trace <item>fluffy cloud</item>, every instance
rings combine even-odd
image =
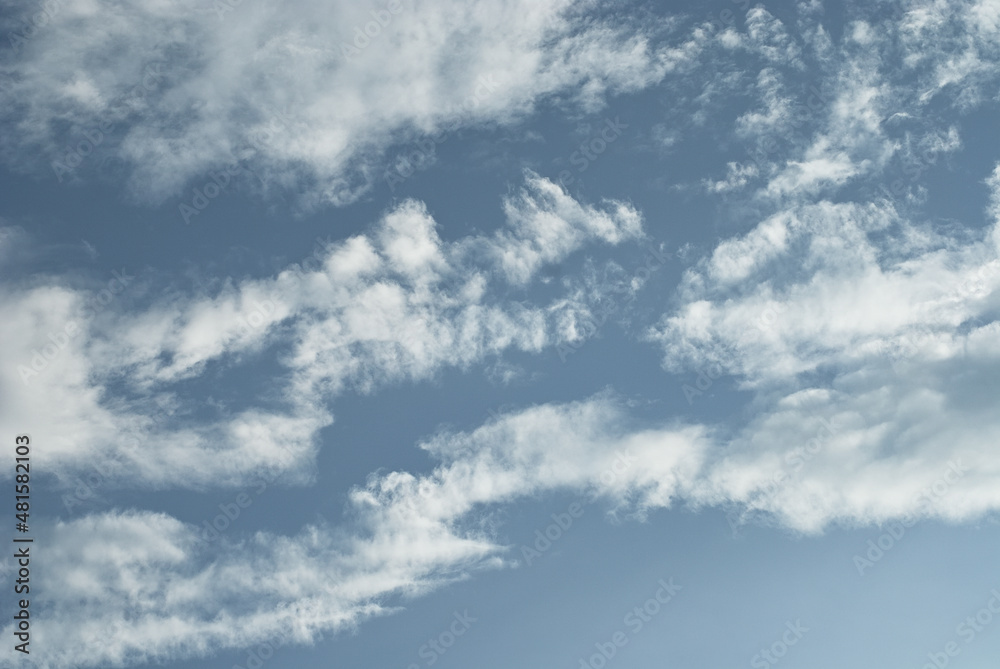
[[[436,233],[436,224],[422,203],[407,200],[386,213],[370,233],[317,245],[313,257],[272,277],[231,282],[212,295],[170,295],[139,311],[126,310],[106,288],[110,302],[103,308],[101,292],[71,287],[58,277],[41,278],[32,286],[7,285],[1,301],[12,315],[13,334],[0,355],[3,390],[13,398],[0,413],[0,424],[14,430],[26,420],[37,426],[34,437],[47,445],[39,455],[41,466],[68,481],[90,462],[110,474],[110,479],[159,486],[235,485],[264,469],[302,482],[310,477],[318,430],[332,422],[329,403],[344,391],[369,392],[390,383],[427,379],[445,367],[465,368],[511,350],[537,352],[582,335],[565,330],[564,322],[589,314],[587,303],[571,294],[539,306],[493,298],[496,287],[510,280],[520,287],[544,264],[558,262],[587,243],[598,241],[614,244],[642,236],[641,217],[630,206],[613,201],[600,208],[579,204],[554,184],[528,172],[524,189],[504,205],[510,226],[497,233],[443,242]],[[208,401],[211,418],[195,418],[195,408],[208,400],[196,386],[210,373],[250,368],[272,358],[282,366],[282,377],[249,399],[252,407],[236,412]]]
[[[802,16],[803,58],[820,72],[803,100],[790,94],[793,69],[776,64],[761,71],[751,90],[759,104],[738,118],[732,134],[750,145],[750,162],[730,162],[725,180],[702,182],[710,193],[731,192],[759,181],[740,212],[752,216],[752,229],[730,235],[681,280],[675,303],[648,335],[663,348],[665,370],[699,375],[699,386],[677,384],[689,402],[710,402],[707,387],[725,373],[753,399],[754,417],[737,425],[725,449],[706,457],[706,466],[687,498],[693,502],[728,506],[747,517],[766,517],[803,531],[820,531],[831,522],[870,523],[910,515],[965,520],[997,509],[996,466],[990,454],[1000,429],[991,407],[999,400],[989,380],[998,373],[997,345],[1000,275],[997,171],[985,180],[991,192],[986,221],[947,226],[925,220],[919,206],[927,196],[920,177],[968,144],[954,123],[945,124],[930,105],[947,105],[961,113],[986,102],[984,91],[997,82],[994,3],[924,2],[901,5],[898,16],[850,20],[836,46],[811,16]]]
[[[719,249],[686,276],[680,295],[687,302],[654,333],[665,348],[667,365],[679,369],[718,364],[758,392],[759,413],[727,439],[726,432],[674,422],[639,429],[610,395],[563,405],[541,405],[493,419],[472,432],[436,434],[420,445],[441,464],[426,476],[400,472],[377,475],[351,495],[350,505],[359,526],[337,529],[310,525],[290,537],[260,533],[237,544],[219,543],[210,551],[199,539],[200,530],[160,514],[137,512],[100,514],[50,528],[49,572],[57,575],[39,596],[39,666],[105,666],[207,654],[222,648],[251,648],[263,643],[308,642],[391,610],[392,597],[426,592],[474,569],[502,565],[505,547],[475,528],[474,515],[524,496],[563,489],[586,492],[637,514],[675,504],[733,506],[747,513],[765,513],[801,531],[817,531],[832,522],[867,523],[908,516],[965,519],[1000,507],[993,446],[1000,435],[989,382],[1000,366],[996,321],[956,331],[961,324],[996,311],[999,277],[995,225],[970,245],[903,221],[887,203],[864,205],[820,203],[802,206]],[[419,205],[409,204],[386,217],[379,231],[406,230],[408,244],[394,245],[394,234],[343,244],[341,270],[351,276],[373,271],[397,250],[396,271],[414,286],[434,285],[448,258]],[[890,230],[903,250],[889,258],[877,252]],[[925,337],[911,339],[916,327],[940,325]],[[884,343],[906,341],[913,345],[902,353]],[[819,385],[814,374],[821,369],[831,380]],[[775,310],[771,317],[759,318],[767,304]],[[1000,185],[1000,168],[987,181]],[[400,216],[417,218],[402,226]]]
[[[754,73],[721,71],[715,83],[677,97],[696,125],[706,123],[716,99],[734,91],[751,95],[751,108],[735,115],[732,136],[758,150],[748,162],[729,162],[725,180],[704,182],[710,192],[733,192],[754,185],[751,229],[732,232],[684,276],[665,314],[649,332],[669,373],[729,374],[750,399],[748,417],[706,426],[669,418],[641,428],[611,395],[560,405],[543,404],[496,418],[469,432],[439,432],[420,445],[439,463],[431,473],[381,472],[351,492],[347,527],[309,525],[287,536],[265,533],[206,544],[198,528],[150,511],[109,512],[40,528],[47,544],[35,626],[39,666],[118,666],[272,643],[307,642],[391,610],[401,596],[419,594],[479,568],[503,565],[506,548],[474,521],[497,505],[555,490],[583,491],[636,516],[668,505],[721,506],[747,518],[762,516],[801,532],[908,517],[968,520],[1000,509],[996,382],[1000,366],[1000,166],[984,178],[990,193],[986,225],[943,226],[913,214],[917,181],[901,196],[858,197],[852,186],[892,178],[895,161],[956,152],[968,142],[957,125],[934,123],[931,103],[965,109],[983,103],[996,76],[996,9],[992,2],[923,2],[904,5],[898,25],[878,19],[851,21],[836,47],[817,21],[815,5],[801,5],[801,42],[762,8],[748,11],[745,30],[695,28],[691,40],[673,49],[653,47],[643,34],[605,20],[581,25],[569,4],[405,5],[379,37],[349,60],[329,36],[335,23],[345,44],[369,19],[367,6],[308,7],[293,16],[261,3],[197,19],[179,4],[132,9],[104,3],[69,7],[5,66],[5,97],[21,120],[14,149],[57,146],[110,112],[123,133],[106,148],[133,161],[132,186],[142,197],[161,198],[238,152],[269,186],[306,178],[315,197],[338,203],[356,195],[390,143],[458,123],[507,123],[548,98],[567,96],[592,110],[608,91],[638,90],[713,50],[754,55]],[[102,462],[124,480],[157,486],[227,486],[267,467],[305,481],[335,397],[491,361],[509,350],[536,352],[577,338],[583,288],[539,306],[495,297],[530,284],[540,269],[596,241],[613,244],[642,237],[640,214],[624,203],[583,204],[530,172],[523,189],[504,202],[508,224],[497,232],[445,242],[426,206],[410,200],[393,207],[365,234],[319,246],[312,260],[271,277],[233,282],[210,294],[168,296],[140,312],[92,308],[94,292],[48,276],[5,285],[0,304],[12,322],[0,359],[1,424],[9,434],[30,422],[47,447],[39,462],[68,481],[85,462]],[[266,357],[281,369],[277,392],[252,409],[195,420],[180,398],[214,371],[251,366]],[[141,81],[142,67],[169,52],[184,55],[143,96],[110,103],[119,81]],[[789,93],[804,63],[817,64],[816,106]],[[60,350],[26,386],[16,370],[49,342]],[[677,376],[676,401],[712,402]],[[104,55],[105,41],[140,55],[133,61]],[[464,108],[460,101],[487,83],[497,91]],[[19,236],[0,230],[0,253],[9,258]],[[441,44],[460,56],[442,67]]]
[[[592,207],[581,205],[566,194],[558,185],[533,176],[529,180],[530,190],[522,192],[519,197],[508,199],[504,207],[511,227],[498,232],[495,239],[489,240],[489,253],[495,255],[508,280],[515,285],[524,285],[541,266],[560,261],[591,237],[613,244],[629,239],[637,239],[643,235],[641,218],[636,211],[626,204],[617,203],[610,212],[602,212]]]
[[[420,477],[399,471],[372,477],[366,486],[352,491],[350,506],[357,525],[342,528],[309,525],[291,537],[260,533],[236,543],[205,543],[199,530],[160,513],[111,512],[55,524],[43,530],[46,550],[40,558],[51,578],[44,579],[33,599],[33,659],[37,667],[115,666],[209,654],[223,648],[254,648],[263,643],[311,642],[326,632],[346,629],[373,615],[389,612],[397,596],[421,594],[474,569],[501,566],[508,549],[472,527],[469,515],[494,505],[552,489],[572,489],[624,503],[666,507],[697,468],[706,433],[698,428],[671,426],[629,434],[620,405],[607,395],[568,405],[535,407],[498,418],[470,433],[440,433],[421,446],[442,462],[432,473]]]
[[[680,289],[681,304],[649,336],[662,345],[666,369],[733,375],[739,386],[756,393],[757,417],[741,428],[721,460],[697,486],[693,498],[766,512],[799,529],[815,532],[831,521],[876,522],[915,512],[951,519],[967,518],[999,508],[995,478],[1000,471],[992,454],[1000,429],[993,407],[1000,398],[990,381],[999,371],[1000,262],[997,224],[953,234],[910,222],[885,200],[874,203],[803,203],[766,219],[747,235],[721,243],[712,256],[687,273]],[[925,492],[955,463],[961,463],[964,478],[947,493],[927,502]],[[987,181],[993,188],[993,209],[997,198],[995,171]],[[688,388],[689,397],[707,401],[696,388]]]
[[[61,181],[94,174],[99,167],[125,168],[131,194],[153,202],[179,195],[192,180],[236,162],[245,185],[274,189],[309,184],[305,203],[344,203],[358,196],[373,180],[381,178],[385,150],[394,144],[464,126],[508,123],[531,111],[541,101],[557,97],[592,111],[600,107],[606,94],[634,91],[657,82],[686,58],[684,52],[651,45],[650,37],[664,28],[608,18],[589,23],[569,0],[481,2],[297,2],[294,7],[274,2],[207,4],[186,0],[140,5],[103,0],[83,5],[61,2],[43,26],[27,30],[25,22],[9,21],[14,56],[3,64],[0,95],[4,123],[15,130],[5,134],[5,152],[12,166],[49,169],[52,162]],[[38,8],[25,2],[7,15],[31,16]],[[89,135],[97,145],[92,154],[85,145]]]

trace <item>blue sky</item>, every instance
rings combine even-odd
[[[6,317],[0,353],[0,433],[33,438],[31,656],[13,651],[13,625],[4,624],[0,665],[29,667],[568,667],[994,667],[1000,644],[1000,580],[996,568],[1000,487],[1000,256],[1000,5],[995,0],[852,3],[473,1],[77,3],[8,3],[0,13],[0,180],[0,305]],[[14,559],[0,560],[4,582],[14,581]]]

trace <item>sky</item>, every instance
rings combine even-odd
[[[989,669],[1000,652],[1000,133],[1000,4],[997,0],[876,2],[571,2],[567,0],[156,0],[11,0],[0,9],[0,422],[11,539],[30,537],[30,593],[15,594],[18,542],[0,557],[0,667],[79,667],[440,669],[716,667]],[[30,438],[30,528],[15,529],[16,443]],[[18,636],[20,611],[31,612],[27,647]]]

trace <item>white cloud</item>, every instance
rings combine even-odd
[[[310,479],[319,430],[333,421],[329,403],[343,391],[370,392],[389,383],[426,380],[445,367],[467,368],[514,350],[536,353],[581,335],[565,331],[564,321],[589,314],[587,305],[571,294],[539,306],[493,297],[505,280],[522,287],[538,269],[596,241],[615,244],[642,236],[641,216],[627,204],[610,201],[600,208],[579,204],[554,184],[528,172],[524,189],[504,203],[509,225],[497,233],[443,242],[435,231],[437,225],[422,203],[407,200],[386,213],[370,233],[318,246],[304,266],[293,266],[272,277],[229,282],[212,295],[168,295],[143,310],[130,311],[114,300],[97,310],[92,291],[67,287],[60,277],[49,277],[26,289],[8,283],[1,299],[15,329],[0,354],[0,385],[13,398],[0,409],[0,424],[16,431],[26,420],[36,427],[35,437],[47,444],[39,464],[69,484],[93,463],[110,474],[110,480],[136,485],[208,487],[236,485],[263,470],[300,482]],[[248,400],[253,408],[234,410],[200,391],[178,390],[229,368],[248,368],[275,354],[284,371]],[[211,409],[213,416],[195,419],[194,409]]]
[[[49,166],[104,124],[94,157],[83,158],[83,168],[62,177],[89,176],[108,155],[126,160],[129,166],[129,188],[134,196],[155,202],[189,193],[192,181],[235,161],[257,176],[242,171],[243,186],[280,189],[310,182],[304,203],[343,203],[359,196],[368,181],[381,178],[385,152],[390,145],[458,127],[510,123],[552,96],[572,101],[590,112],[600,108],[606,95],[638,90],[657,82],[686,58],[684,53],[651,44],[651,36],[664,28],[608,19],[587,23],[579,9],[566,0],[426,3],[403,0],[366,2],[243,2],[230,11],[187,0],[137,6],[102,0],[85,4],[64,4],[3,66],[2,119],[15,130],[5,135],[5,153],[15,168]]]
[[[420,445],[440,463],[430,474],[380,473],[350,495],[351,527],[308,526],[287,537],[267,532],[207,547],[194,528],[166,515],[136,511],[98,514],[49,527],[36,626],[37,666],[112,666],[200,655],[269,642],[308,642],[390,610],[401,595],[415,595],[503,559],[498,538],[472,529],[476,515],[519,498],[565,488],[604,497],[611,507],[638,514],[679,503],[733,507],[805,532],[913,516],[965,521],[1000,509],[996,382],[1000,363],[1000,165],[985,180],[991,191],[989,227],[944,230],[910,217],[889,201],[856,202],[841,186],[884,174],[894,156],[957,151],[963,142],[955,126],[894,136],[945,92],[959,109],[979,102],[995,71],[996,4],[925,2],[906,7],[902,35],[886,34],[883,24],[852,21],[837,52],[814,19],[815,3],[801,12],[807,38],[801,48],[765,10],[751,9],[746,33],[722,31],[716,45],[754,50],[769,66],[756,79],[761,106],[738,118],[735,135],[750,142],[789,129],[791,108],[778,68],[797,69],[805,56],[822,60],[824,106],[810,115],[808,133],[757,164],[731,163],[725,181],[705,184],[720,193],[763,179],[755,205],[767,208],[752,230],[735,233],[683,277],[673,307],[650,333],[671,372],[724,370],[752,397],[753,417],[717,428],[667,420],[641,429],[609,395],[564,405],[540,405],[498,418],[468,433],[440,432]],[[427,379],[443,368],[487,364],[506,380],[505,350],[533,352],[579,338],[592,280],[541,306],[498,299],[497,287],[522,289],[540,270],[595,241],[615,244],[643,236],[640,214],[624,204],[584,205],[530,172],[524,189],[504,202],[508,225],[496,233],[443,242],[426,207],[410,200],[392,207],[370,232],[318,248],[312,268],[294,267],[268,278],[232,282],[209,295],[173,295],[136,314],[114,306],[87,314],[89,291],[50,276],[5,286],[0,303],[13,332],[0,352],[0,425],[7,434],[37,424],[44,468],[70,481],[86,462],[100,462],[144,486],[228,486],[267,466],[304,481],[310,474],[317,430],[331,421],[329,403],[344,391],[370,392],[388,383]],[[350,63],[340,64],[328,27],[364,25],[367,7],[342,5],[280,15],[275,7],[245,3],[211,31],[170,4],[128,9],[100,3],[74,6],[65,16],[96,30],[71,33],[58,21],[37,36],[5,74],[18,76],[8,93],[29,146],[48,146],[55,100],[60,118],[83,129],[106,111],[111,90],[168,46],[184,55],[156,93],[157,109],[138,99],[115,112],[127,135],[114,149],[138,161],[132,184],[145,197],[162,197],[227,156],[277,109],[286,114],[246,158],[274,184],[306,174],[319,198],[341,202],[391,142],[457,122],[506,124],[548,97],[573,95],[585,109],[597,107],[608,91],[636,90],[693,61],[709,40],[702,32],[680,47],[663,51],[607,22],[580,27],[567,4],[407,5],[385,32]],[[272,354],[282,367],[278,402],[202,421],[189,418],[176,384],[204,380],[209,370],[248,364]],[[84,68],[66,54],[103,54],[102,39],[136,47],[135,70],[113,57],[105,72]],[[16,371],[51,334],[61,350],[26,389]],[[703,123],[715,97],[739,89],[744,76],[729,72],[694,98]],[[454,107],[485,75],[499,90],[463,112]],[[442,44],[496,23],[498,30],[454,46],[455,62],[440,66]],[[880,52],[899,37],[906,72],[891,72]],[[23,242],[0,230],[0,252]],[[964,37],[943,40],[956,21]],[[70,321],[81,329],[58,345]],[[257,59],[239,60],[251,44]]]
[[[727,165],[727,177],[723,180],[714,181],[706,179],[702,183],[706,190],[711,193],[725,193],[743,188],[752,179],[758,175],[758,169],[756,165],[750,164],[742,164],[730,161]]]
[[[831,522],[875,522],[907,514],[965,519],[1000,506],[997,465],[991,455],[1000,426],[984,419],[995,402],[964,408],[974,420],[957,421],[945,395],[906,384],[858,392],[857,382],[847,380],[837,389],[803,389],[781,397],[732,440],[706,428],[672,422],[637,429],[619,402],[607,394],[564,405],[540,405],[497,417],[471,432],[440,432],[420,445],[441,463],[427,475],[394,472],[376,475],[349,496],[354,525],[337,529],[311,525],[288,537],[261,532],[236,543],[220,542],[208,553],[197,529],[161,514],[111,511],[45,529],[47,551],[40,556],[50,574],[35,600],[39,616],[34,625],[38,667],[113,666],[210,654],[221,649],[253,648],[263,643],[308,643],[392,610],[399,597],[421,594],[481,568],[496,567],[517,556],[494,537],[476,529],[475,517],[500,504],[555,490],[570,490],[605,499],[605,507],[635,514],[679,504],[743,505],[744,509],[768,512],[795,529],[814,532]]]
[[[769,219],[740,239],[728,240],[719,244],[713,253],[708,270],[713,279],[723,284],[730,284],[745,279],[755,267],[780,253],[786,249],[788,237],[788,225],[785,217],[780,214]]]
[[[999,219],[984,229],[942,233],[900,217],[888,202],[863,204],[797,204],[761,223],[746,236],[721,243],[712,256],[687,273],[680,291],[681,303],[650,335],[663,346],[665,367],[672,371],[712,369],[733,375],[739,386],[755,393],[756,416],[743,426],[692,491],[692,500],[764,512],[797,529],[816,532],[831,522],[860,523],[880,522],[908,514],[962,520],[1000,509],[994,448],[1000,429],[994,408],[1000,399],[992,380],[1000,370],[1000,321]],[[940,495],[926,493],[957,462],[963,475]],[[696,402],[712,401],[693,387],[686,391]],[[996,191],[996,172],[987,182]]]
[[[803,67],[800,60],[801,52],[794,40],[788,33],[783,23],[759,5],[747,11],[746,19],[747,33],[750,43],[768,60],[773,62]]]
[[[199,655],[268,643],[308,642],[390,610],[397,596],[420,594],[480,567],[498,566],[506,553],[495,537],[471,529],[476,513],[527,496],[565,488],[602,496],[611,507],[637,514],[675,504],[736,506],[746,513],[764,513],[797,530],[815,532],[832,523],[872,523],[907,516],[968,519],[1000,508],[1000,468],[992,455],[1000,430],[992,381],[1000,369],[999,323],[973,323],[997,314],[1000,276],[996,224],[970,244],[904,221],[888,204],[819,203],[795,205],[743,237],[725,243],[686,276],[680,291],[682,306],[656,331],[671,369],[701,368],[715,361],[757,393],[758,414],[733,432],[673,422],[638,429],[616,400],[607,395],[565,405],[542,405],[496,418],[470,433],[441,432],[420,445],[441,464],[428,475],[394,472],[374,476],[349,499],[359,526],[337,529],[311,525],[288,537],[264,533],[208,552],[195,529],[164,515],[138,512],[100,514],[49,528],[48,570],[57,576],[39,596],[38,666],[111,666]],[[329,272],[339,271],[337,286],[362,296],[363,312],[331,323],[315,318],[303,333],[339,337],[343,327],[361,343],[383,336],[401,299],[438,289],[437,302],[476,307],[482,290],[449,289],[448,267],[471,244],[441,242],[421,205],[408,202],[388,215],[373,235],[353,238],[326,251],[324,267],[301,275],[312,299],[329,301]],[[419,339],[448,320],[423,321],[412,335]],[[1000,192],[1000,167],[989,176],[994,208]],[[301,367],[335,369],[333,362],[310,359]],[[73,299],[56,290],[52,304]],[[822,384],[813,375],[818,370],[831,379]],[[593,225],[590,236],[601,237],[602,225]],[[885,344],[908,344],[901,354]],[[411,243],[399,247],[395,230]]]
[[[619,404],[607,396],[560,406],[543,405],[498,418],[470,433],[442,433],[421,446],[442,462],[431,474],[419,476],[397,471],[372,477],[367,486],[353,490],[350,505],[358,525],[340,529],[309,525],[291,537],[260,533],[236,543],[215,543],[211,554],[199,539],[199,530],[165,515],[145,512],[108,512],[42,529],[47,550],[37,558],[51,575],[33,598],[32,658],[36,667],[119,666],[208,654],[226,648],[255,647],[262,643],[311,642],[326,632],[344,630],[373,615],[389,612],[400,595],[417,595],[479,568],[499,566],[508,550],[492,537],[468,528],[471,513],[494,505],[557,488],[582,490],[624,504],[666,507],[697,468],[705,431],[681,426],[627,433]]]
[[[528,187],[517,198],[509,198],[504,205],[510,228],[498,231],[496,238],[487,242],[510,283],[517,285],[524,285],[542,265],[559,262],[581,246],[587,240],[593,238],[612,244],[640,238],[643,234],[641,216],[626,203],[612,203],[611,211],[605,213],[593,207],[579,204],[557,185],[532,174],[528,174]]]
[[[957,106],[966,109],[981,103],[985,97],[984,88],[996,86],[997,37],[1000,33],[1000,11],[992,0],[981,0],[977,2],[954,2],[935,0],[907,6],[900,27],[901,45],[904,49],[904,63],[920,77],[920,99],[925,102],[949,89],[953,92]]]
[[[816,16],[806,12],[798,22],[803,51],[794,57],[780,58],[778,43],[795,44],[784,39],[785,29],[774,17],[748,15],[747,34],[730,29],[719,35],[740,46],[756,39],[768,64],[758,72],[752,85],[732,90],[753,96],[756,103],[735,119],[734,138],[747,143],[751,161],[729,162],[727,178],[703,180],[703,187],[715,194],[741,189],[751,177],[736,168],[751,168],[765,179],[757,195],[759,202],[794,200],[804,194],[827,197],[844,186],[883,176],[890,170],[902,171],[899,196],[918,202],[922,196],[915,177],[963,146],[958,127],[934,128],[938,114],[931,105],[948,105],[964,113],[987,102],[998,82],[995,9],[990,2],[910,2],[900,7],[903,19],[858,19],[848,22],[841,42],[834,44]],[[809,62],[809,79],[801,80],[801,62]],[[897,66],[889,55],[900,52],[903,66]],[[705,124],[704,112],[698,110],[699,124]]]

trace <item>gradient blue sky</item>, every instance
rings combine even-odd
[[[0,350],[0,434],[33,436],[31,656],[13,652],[12,625],[3,625],[0,665],[15,667],[258,667],[304,668],[541,667],[994,667],[1000,648],[1000,572],[996,569],[1000,486],[1000,131],[1000,2],[837,3],[466,1],[81,3],[64,0],[4,6],[0,63],[0,307],[6,317]],[[661,581],[681,587],[660,605]],[[0,561],[4,582],[13,581],[11,557]],[[638,626],[635,607],[657,610]]]

